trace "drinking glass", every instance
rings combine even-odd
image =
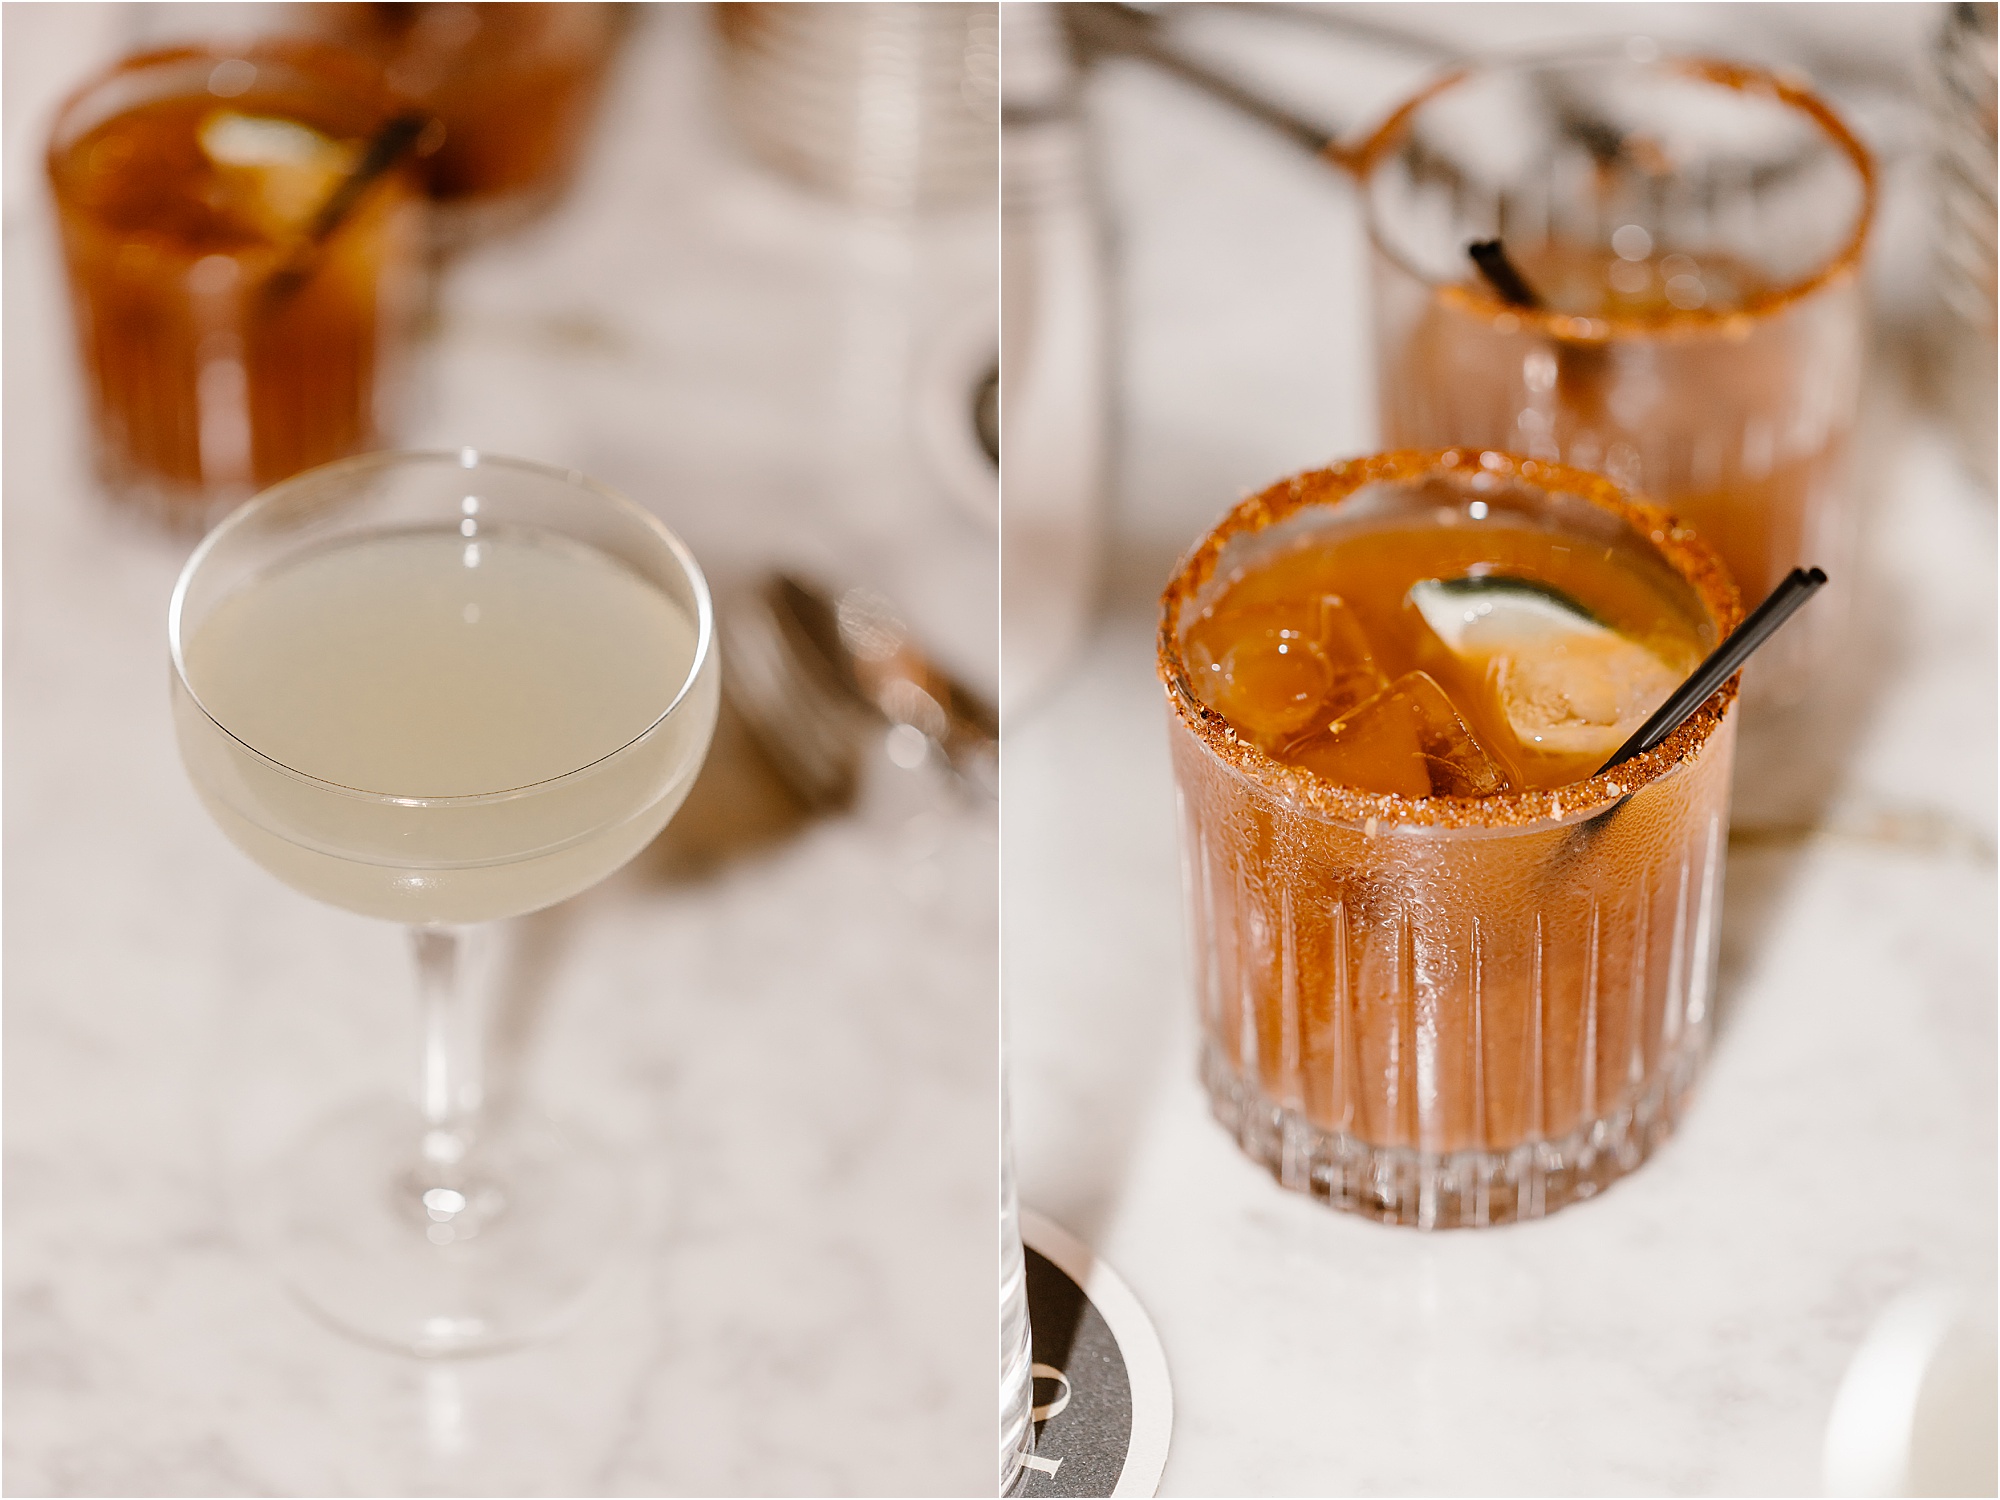
[[[394,375],[417,307],[423,274],[421,200],[407,165],[377,177],[339,223],[320,236],[314,223],[375,133],[402,108],[368,63],[332,47],[298,39],[167,48],[128,58],[78,89],[58,113],[46,153],[89,397],[96,468],[114,495],[176,525],[198,529],[257,490],[298,471],[375,446],[394,397]]]
[[[518,0],[514,3],[338,3],[317,7],[317,20],[339,41],[380,60],[390,83],[434,114],[444,125],[443,142],[423,166],[429,192],[442,211],[435,221],[454,239],[503,229],[534,215],[559,196],[582,154],[617,40],[624,7],[588,0],[554,3]]]
[[[919,209],[991,196],[998,158],[999,8],[993,3],[884,3],[854,0],[847,3],[745,3],[714,6],[725,112],[741,139],[765,162],[804,184],[863,207],[887,210]]]
[[[1285,1185],[1388,1222],[1440,1228],[1534,1218],[1592,1193],[1639,1164],[1674,1127],[1706,1052],[1712,1002],[1735,724],[1733,682],[1654,750],[1573,785],[1479,796],[1396,797],[1344,787],[1266,755],[1195,694],[1183,652],[1186,629],[1244,567],[1306,543],[1330,546],[1388,524],[1453,532],[1496,525],[1560,533],[1675,600],[1710,649],[1736,623],[1736,596],[1714,554],[1694,535],[1601,477],[1505,454],[1453,451],[1382,455],[1291,478],[1241,502],[1189,553],[1164,593],[1157,662],[1166,691],[1205,1086],[1218,1119]]]
[[[1943,318],[1933,354],[1940,401],[1967,467],[1990,489],[1996,482],[1996,404],[2000,404],[2000,288],[1996,288],[1996,251],[2000,251],[2000,119],[1996,119],[1996,86],[2000,84],[2000,17],[1991,3],[1947,6],[1933,57],[1930,97],[1933,133],[1932,177],[1936,192],[1934,276]]]
[[[1355,155],[1371,241],[1382,439],[1389,447],[1482,446],[1597,470],[1667,506],[1718,549],[1746,598],[1763,598],[1795,565],[1821,565],[1838,581],[1851,540],[1843,478],[1862,374],[1865,305],[1858,275],[1876,198],[1870,155],[1826,105],[1794,81],[1750,67],[1661,55],[1640,38],[1618,47],[1473,66],[1450,73],[1398,109]],[[1760,698],[1795,700],[1838,633],[1835,610],[1822,605],[1767,646],[1748,676]],[[1476,275],[1468,245],[1497,237],[1542,305],[1511,303]]]
[[[681,804],[704,758],[717,714],[719,669],[708,586],[685,546],[645,510],[575,473],[467,451],[364,456],[315,469],[270,489],[219,524],[188,560],[169,606],[174,721],[182,759],[206,809],[240,850],[307,896],[409,926],[417,963],[423,1040],[417,1103],[371,1098],[321,1121],[283,1159],[264,1194],[284,1275],[307,1304],[340,1329],[423,1355],[499,1348],[551,1332],[573,1310],[614,1248],[628,1211],[628,1190],[609,1155],[542,1117],[483,1108],[480,1036],[461,978],[462,927],[537,910],[591,887],[645,847]]]

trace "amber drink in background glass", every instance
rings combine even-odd
[[[1801,87],[1752,68],[1659,56],[1638,41],[1615,50],[1469,68],[1450,75],[1400,109],[1358,153],[1372,244],[1379,394],[1384,442],[1398,448],[1456,443],[1503,449],[1605,473],[1678,514],[1720,552],[1746,598],[1764,598],[1793,566],[1823,564],[1838,580],[1851,543],[1843,483],[1862,376],[1865,310],[1858,274],[1874,205],[1869,155],[1828,108]],[[1748,673],[1753,699],[1795,700],[1830,650],[1838,613],[1822,606],[1778,636]],[[1477,271],[1467,246],[1496,238],[1539,302],[1520,306]]]
[[[334,3],[319,8],[324,25],[342,43],[379,60],[391,85],[421,103],[444,124],[442,144],[425,162],[428,191],[445,212],[438,222],[452,238],[502,228],[534,214],[560,194],[574,170],[592,123],[618,32],[620,6],[601,3],[526,3]]]
[[[375,134],[400,108],[363,62],[319,45],[274,42],[233,49],[178,48],[129,58],[82,88],[61,108],[46,160],[58,212],[100,474],[113,493],[179,524],[198,527],[260,486],[377,444],[394,368],[416,300],[422,260],[417,200],[405,169],[378,176],[331,232],[315,239],[314,221]]]
[[[1601,477],[1533,460],[1467,450],[1386,455],[1294,477],[1240,503],[1186,558],[1164,594],[1158,662],[1167,693],[1205,1081],[1217,1116],[1283,1184],[1386,1221],[1432,1227],[1490,1224],[1544,1215],[1632,1170],[1671,1131],[1700,1069],[1710,1024],[1734,733],[1733,682],[1655,749],[1601,774],[1596,771],[1737,622],[1737,595],[1713,553],[1691,533]]]

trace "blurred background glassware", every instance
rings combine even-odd
[[[1111,331],[1106,257],[1077,72],[1056,6],[1011,2],[1003,16],[1007,60],[1002,119],[1002,351],[1000,376],[1007,493],[1002,528],[1002,594],[1005,712],[1016,713],[1051,689],[1090,631],[1104,554],[1110,453]]]
[[[723,611],[723,628],[733,665],[726,693],[774,767],[808,808],[834,808],[853,798],[864,759],[873,745],[884,744],[890,760],[905,770],[936,767],[956,786],[978,798],[998,795],[998,722],[991,707],[933,663],[886,598],[858,587],[835,594],[779,571],[732,595]]]
[[[437,221],[444,238],[453,241],[502,229],[535,215],[558,196],[574,172],[589,134],[626,8],[609,3],[341,3],[317,7],[325,29],[342,43],[379,60],[389,84],[429,109],[445,125],[442,143],[424,166],[427,189],[442,211]]]
[[[1996,344],[1996,190],[2000,158],[1996,140],[1996,4],[1956,3],[1947,8],[1937,47],[1932,101],[1938,220],[1935,271],[1943,318],[1939,397],[1967,465],[1990,488],[1996,483],[1996,365],[2000,365],[2000,344]]]
[[[936,336],[918,362],[912,386],[914,425],[930,468],[946,498],[983,527],[997,527],[999,520],[999,455],[1000,365],[998,345],[998,311],[989,295],[982,305],[969,305]]]
[[[1845,459],[1859,401],[1866,337],[1860,269],[1875,205],[1870,154],[1825,105],[1798,83],[1752,67],[1664,56],[1642,37],[1618,47],[1478,65],[1450,73],[1401,107],[1356,154],[1372,246],[1380,412],[1385,445],[1480,444],[1597,470],[1672,510],[1722,553],[1746,598],[1764,597],[1793,566],[1818,563],[1840,579],[1852,546]],[[1745,674],[1751,699],[1797,701],[1838,638],[1838,611],[1821,605],[1810,625],[1790,624]],[[1545,305],[1513,306],[1475,275],[1467,245],[1496,237]]]
[[[330,230],[316,221],[382,127],[406,108],[366,61],[336,48],[300,39],[168,48],[127,58],[75,91],[57,114],[45,158],[59,223],[90,408],[97,470],[113,494],[176,525],[198,528],[257,489],[304,469],[373,447],[392,425],[398,368],[422,293],[422,200],[407,160],[377,177]]]
[[[724,113],[758,158],[796,181],[859,206],[880,210],[924,209],[975,200],[992,193],[996,170],[999,85],[999,8],[993,3],[877,3],[717,4],[712,13],[719,42]]]
[[[535,1115],[485,1108],[480,1029],[463,981],[463,928],[541,909],[596,884],[643,849],[681,806],[704,759],[717,717],[719,666],[707,583],[685,546],[646,511],[576,474],[468,451],[370,455],[315,469],[266,492],[217,527],[187,561],[169,607],[174,723],[184,765],[208,813],[243,853],[306,896],[409,926],[415,945],[424,1035],[418,1109],[398,1100],[366,1099],[314,1126],[282,1158],[256,1199],[291,1289],[330,1324],[381,1345],[427,1355],[496,1349],[549,1334],[574,1312],[611,1257],[632,1213],[629,1187],[611,1154]]]
[[[1996,1490],[1996,1326],[1993,1288],[1932,1283],[1906,1288],[1878,1314],[1849,1362],[1828,1418],[1822,1461],[1824,1493],[1834,1496],[1988,1495]]]

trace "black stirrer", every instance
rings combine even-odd
[[[1827,575],[1817,567],[1809,569],[1795,568],[1692,673],[1599,770],[1599,774],[1658,746],[1694,714],[1799,607],[1827,582]]]
[[[431,123],[427,115],[411,112],[393,116],[371,137],[357,165],[337,184],[316,214],[302,242],[266,283],[266,296],[274,303],[291,296],[310,275],[319,250],[353,211],[365,191],[415,147]]]
[[[1468,243],[1467,252],[1481,274],[1502,299],[1514,306],[1535,310],[1543,306],[1543,301],[1508,257],[1499,238]]]

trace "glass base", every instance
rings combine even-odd
[[[633,1199],[612,1155],[537,1117],[489,1122],[484,1135],[449,1169],[421,1163],[424,1125],[412,1105],[385,1097],[358,1103],[318,1122],[274,1165],[258,1192],[259,1229],[287,1284],[311,1311],[344,1334],[423,1357],[491,1352],[554,1336],[578,1313],[629,1228]]]
[[[1440,1154],[1409,1147],[1383,1147],[1316,1126],[1292,1108],[1274,1102],[1243,1080],[1213,1045],[1204,1041],[1201,1070],[1215,1118],[1234,1135],[1242,1149],[1286,1187],[1307,1192],[1337,1208],[1390,1223],[1423,1228],[1477,1227],[1534,1219],[1591,1196],[1644,1162],[1670,1135],[1691,1096],[1700,1058],[1690,1049],[1659,1069],[1638,1100],[1557,1140],[1524,1143],[1504,1152],[1469,1150]]]
[[[1001,1376],[1000,1428],[1000,1492],[1006,1494],[1024,1469],[1024,1459],[1033,1454],[1035,1434],[1031,1417],[1033,1405],[1033,1379],[1030,1346],[1023,1327],[1017,1350],[1004,1352]],[[1011,1331],[1003,1318],[1002,1336],[1004,1341]]]

